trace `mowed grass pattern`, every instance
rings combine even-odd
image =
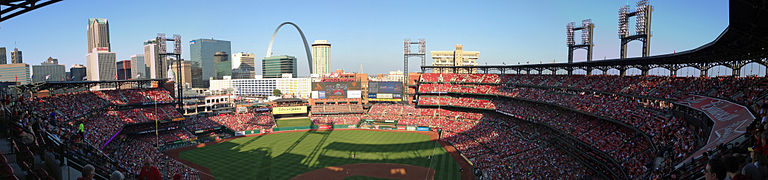
[[[277,127],[291,127],[306,126],[310,126],[311,124],[311,122],[309,118],[302,118],[300,119],[291,119],[277,120],[276,123]]]
[[[179,157],[208,168],[216,179],[232,180],[237,179],[289,179],[295,176],[315,169],[333,166],[356,163],[394,163],[415,165],[436,169],[435,179],[460,179],[459,166],[455,161],[437,142],[431,141],[427,135],[414,133],[352,130],[342,131],[314,131],[282,133],[236,139],[204,147],[181,152]],[[432,154],[432,159],[426,158]]]

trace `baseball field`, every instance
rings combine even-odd
[[[461,179],[459,165],[445,150],[438,142],[430,140],[430,135],[419,133],[383,131],[350,130],[315,131],[288,132],[240,138],[179,152],[178,156],[182,159],[203,167],[207,168],[215,179],[320,179],[324,178],[337,179],[375,179],[379,178],[432,179]]]

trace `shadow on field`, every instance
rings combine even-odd
[[[322,149],[328,138],[333,131],[333,129],[329,129],[331,130],[323,131],[309,131],[314,134],[318,134],[322,135],[322,137],[320,141],[316,144],[314,148],[307,156],[301,163],[307,166],[310,167],[314,164],[310,164],[318,155]]]
[[[290,152],[308,136],[311,131],[307,131],[303,133],[301,137],[300,137],[290,146],[284,151],[287,153],[289,153]]]
[[[356,152],[402,152],[415,151],[434,148],[435,145],[433,141],[425,141],[421,142],[410,143],[392,144],[359,144],[340,142],[334,142],[325,147],[324,149],[329,150],[347,151]]]
[[[271,150],[266,148],[253,149],[245,151],[241,151],[245,143],[240,144],[228,141],[217,144],[216,146],[208,146],[204,148],[200,148],[187,151],[181,153],[180,156],[202,166],[208,167],[211,172],[217,176],[216,179],[237,179],[243,177],[253,177],[270,173]],[[254,141],[248,141],[249,144]]]

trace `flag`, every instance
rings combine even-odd
[[[45,80],[48,80],[50,77],[50,75],[46,75],[45,78]]]
[[[18,82],[18,77],[19,76],[15,75],[15,82]]]

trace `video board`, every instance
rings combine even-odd
[[[369,101],[400,101],[402,97],[403,83],[395,81],[384,81],[380,82],[368,82],[368,94]]]
[[[328,99],[351,98],[361,98],[361,87],[360,82],[312,82],[312,98],[317,99]]]

